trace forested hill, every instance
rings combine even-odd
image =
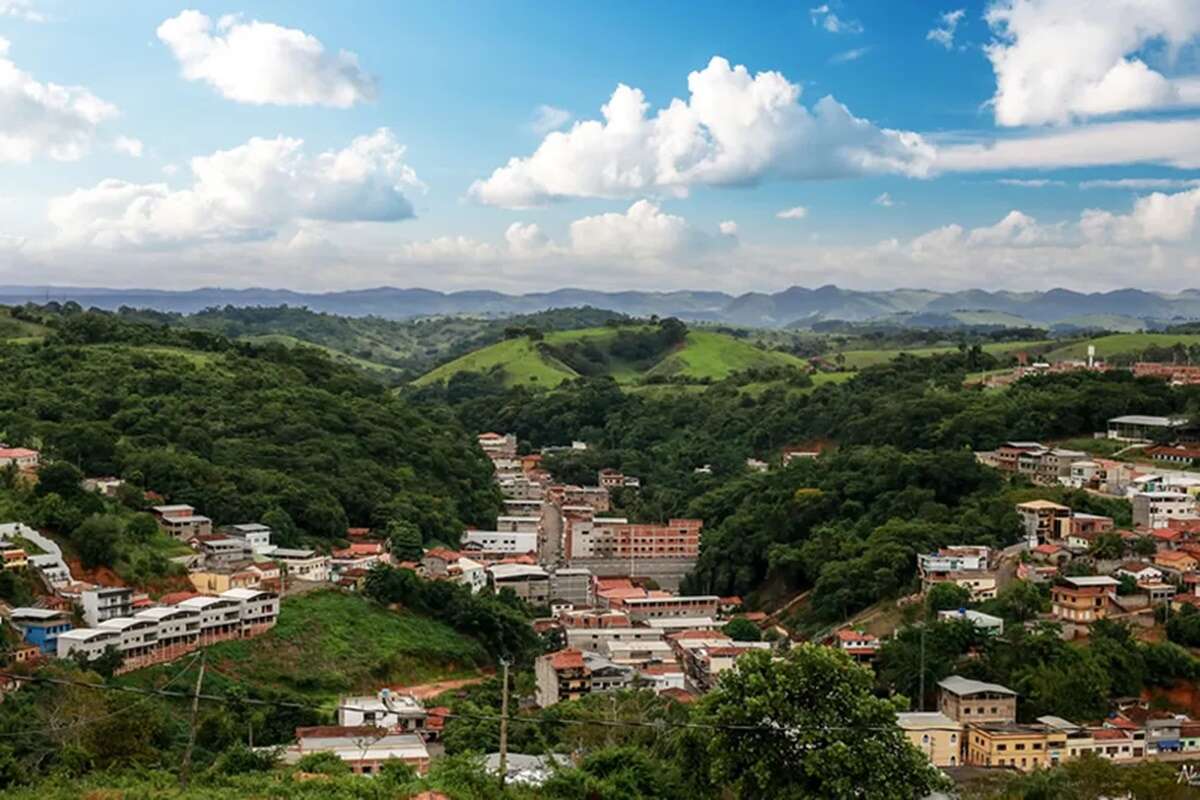
[[[453,542],[465,524],[491,523],[499,505],[486,460],[454,417],[432,408],[417,410],[377,382],[313,349],[239,343],[217,334],[130,322],[102,311],[43,316],[48,332],[43,342],[0,345],[0,441],[41,448],[50,458],[73,464],[89,475],[118,475],[173,502],[191,504],[219,524],[271,519],[283,535],[342,538],[348,526],[378,526],[397,518],[410,519],[429,536]]]

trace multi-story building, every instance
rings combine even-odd
[[[151,510],[157,521],[161,530],[180,541],[186,541],[197,535],[208,535],[212,533],[212,521],[207,517],[195,514],[195,510],[192,506],[184,504],[154,506]]]
[[[518,440],[514,434],[499,434],[492,432],[478,434],[477,440],[481,449],[491,460],[502,459],[513,459],[517,456]]]
[[[906,712],[897,714],[897,723],[915,747],[927,756],[933,765],[939,767],[948,767],[959,766],[961,762],[962,743],[964,726],[940,712]]]
[[[1044,500],[1035,500],[1017,504],[1016,509],[1023,525],[1027,541],[1031,548],[1049,541],[1062,538],[1065,521],[1070,519],[1072,512],[1069,507]]]
[[[1001,685],[972,680],[955,674],[939,681],[939,710],[954,721],[965,723],[990,722],[1014,722],[1016,718],[1016,692]]]
[[[716,615],[720,598],[714,595],[682,596],[656,592],[652,592],[648,596],[623,598],[613,608],[625,611],[634,622],[644,622],[651,619],[669,617],[711,617]]]
[[[339,699],[337,715],[338,724],[344,726],[371,726],[385,729],[395,733],[424,731],[428,715],[423,705],[412,695],[392,692],[385,689],[375,695],[344,697]]]
[[[927,592],[937,583],[950,582],[969,590],[973,600],[991,599],[996,596],[997,586],[996,576],[991,567],[989,548],[981,546],[951,546],[930,554],[918,554],[918,572],[921,579],[923,592]]]
[[[535,663],[535,676],[536,682],[535,701],[539,707],[547,707],[561,701],[574,699],[589,694],[610,691],[630,686],[637,677],[637,671],[633,667],[615,664],[599,654],[570,649],[540,656]]]
[[[969,724],[966,731],[967,747],[966,763],[973,766],[992,767],[1006,766],[1022,771],[1027,771],[1056,765],[1067,746],[1067,732],[1054,730],[1042,725],[1025,725],[1009,722],[977,722]]]
[[[462,551],[486,557],[501,557],[536,553],[538,549],[538,534],[511,532],[470,530],[464,534],[462,540]]]
[[[613,642],[632,642],[636,643],[659,642],[664,640],[663,630],[649,627],[609,627],[568,627],[565,632],[568,648],[601,653],[608,652],[609,644]]]
[[[328,582],[330,578],[330,558],[309,549],[276,548],[272,554],[272,558],[278,562],[285,571],[289,581],[297,579],[312,582]]]
[[[550,600],[557,602],[569,603],[575,606],[590,606],[594,603],[593,584],[593,574],[589,569],[583,568],[560,567],[553,570],[550,574]]]
[[[121,631],[105,627],[100,628],[80,628],[62,632],[57,639],[57,657],[62,660],[80,655],[89,661],[101,657],[110,647],[119,648],[121,637]]]
[[[626,519],[587,518],[586,513],[576,516],[564,516],[563,531],[563,556],[567,559],[592,559],[649,560],[662,559],[695,560],[699,554],[702,521],[691,519],[672,519],[666,525],[630,524]]]
[[[1159,491],[1155,492],[1139,492],[1130,497],[1133,511],[1133,522],[1136,527],[1161,528],[1167,527],[1170,521],[1176,519],[1193,519],[1200,518],[1197,508],[1197,500],[1195,496],[1186,492],[1172,491]]]
[[[24,641],[39,648],[42,653],[48,655],[57,655],[57,637],[66,632],[72,630],[74,626],[69,615],[62,611],[53,609],[32,607],[16,607],[9,612],[9,620],[13,627],[22,633]]]
[[[84,619],[88,626],[94,627],[109,619],[131,615],[133,608],[133,590],[125,587],[99,587],[83,591],[81,595],[81,602]]]
[[[1159,416],[1139,415],[1126,415],[1108,419],[1107,436],[1111,440],[1135,442],[1147,442],[1165,434],[1169,434],[1172,430],[1185,424],[1186,420]]]
[[[1062,622],[1086,627],[1098,620],[1106,618],[1114,601],[1119,581],[1108,576],[1061,577],[1061,582],[1051,587],[1052,614]]]
[[[532,516],[505,515],[497,517],[497,532],[540,533],[542,522],[540,515]]]
[[[245,523],[226,526],[222,531],[229,537],[241,540],[244,544],[246,550],[259,555],[268,555],[275,549],[271,543],[272,529],[260,523]]]

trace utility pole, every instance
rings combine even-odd
[[[182,758],[180,773],[180,785],[182,789],[186,789],[188,783],[193,749],[195,744],[196,736],[196,727],[201,689],[204,677],[206,664],[206,652],[201,650],[200,666],[194,691],[189,722],[189,733],[188,742]]]
[[[499,777],[501,789],[503,789],[506,779],[507,767],[509,687],[509,659],[505,656],[501,659],[502,669],[502,700],[499,739]]]

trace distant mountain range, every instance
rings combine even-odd
[[[1083,293],[1060,288],[1043,292],[973,291],[945,292],[911,289],[856,291],[829,285],[813,289],[794,287],[775,293],[752,292],[736,296],[713,291],[640,291],[606,292],[569,288],[548,292],[513,295],[490,291],[443,292],[389,287],[322,293],[306,293],[287,290],[207,288],[181,291],[66,287],[0,286],[0,304],[10,305],[53,300],[112,310],[123,306],[189,313],[216,306],[303,306],[315,311],[347,316],[378,316],[394,320],[433,315],[505,316],[557,308],[588,306],[639,316],[657,315],[758,327],[801,327],[824,321],[883,322],[918,327],[975,325],[1136,328],[1200,319],[1200,290],[1190,289],[1171,294],[1128,289],[1099,293]]]

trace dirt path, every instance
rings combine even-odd
[[[428,699],[449,691],[480,683],[491,677],[490,669],[488,672],[474,677],[461,679],[438,681],[401,688],[397,690],[421,700]]]

